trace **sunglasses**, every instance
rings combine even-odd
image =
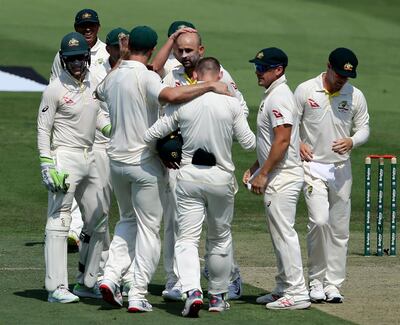
[[[87,60],[88,56],[84,54],[80,54],[82,55],[65,56],[64,57],[65,62],[73,62],[77,60],[78,61],[83,61]]]
[[[267,72],[267,71],[277,67],[282,66],[282,64],[268,65],[268,66],[260,64],[257,64],[256,62],[255,67],[256,71],[260,73],[264,73]]]

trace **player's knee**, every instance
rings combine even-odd
[[[72,219],[70,213],[65,213],[61,213],[52,215],[47,218],[46,229],[46,231],[62,231],[68,232],[70,227],[71,221]]]

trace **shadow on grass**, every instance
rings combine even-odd
[[[27,242],[26,241],[25,246],[30,247],[36,246],[41,245],[39,246],[44,246],[44,241],[34,241],[30,242]]]
[[[27,290],[15,292],[13,294],[24,298],[35,299],[42,301],[47,301],[48,295],[47,291],[43,289],[29,289]]]

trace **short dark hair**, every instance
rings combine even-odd
[[[206,57],[199,60],[195,68],[195,71],[200,74],[204,74],[208,72],[220,73],[221,66],[219,62],[216,58],[212,57]]]

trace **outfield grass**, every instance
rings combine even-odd
[[[98,10],[102,26],[100,35],[103,40],[110,29],[119,26],[129,29],[138,24],[147,24],[154,27],[159,34],[160,44],[165,40],[167,27],[174,20],[183,19],[192,21],[201,32],[206,48],[206,54],[216,56],[237,82],[249,105],[251,126],[255,130],[255,118],[262,91],[256,84],[253,68],[247,61],[262,47],[277,46],[285,50],[290,58],[287,76],[292,90],[299,82],[315,76],[324,70],[329,52],[337,46],[351,47],[358,56],[360,64],[354,84],[364,92],[368,102],[371,119],[371,137],[368,143],[354,152],[352,156],[354,180],[350,251],[353,255],[362,254],[363,206],[363,157],[370,153],[385,153],[400,154],[400,105],[397,98],[400,66],[400,3],[395,1],[371,0],[336,1],[298,0],[265,1],[261,0],[179,1],[142,1],[94,2],[73,0],[66,2],[47,0],[35,1],[1,0],[0,25],[0,65],[21,65],[32,66],[45,77],[49,76],[50,67],[62,36],[71,31],[75,13],[86,6]],[[46,214],[47,194],[41,183],[36,143],[36,113],[41,94],[19,93],[0,93],[0,135],[1,141],[0,180],[0,324],[21,323],[33,324],[48,323],[64,323],[75,320],[79,323],[99,323],[139,320],[143,323],[150,323],[171,321],[176,323],[183,322],[178,316],[181,306],[164,304],[159,297],[163,280],[162,269],[158,271],[151,288],[150,300],[155,305],[155,312],[144,315],[131,315],[122,310],[111,310],[103,303],[86,300],[82,303],[68,306],[45,303],[43,249],[42,245]],[[262,199],[241,188],[236,198],[236,211],[233,226],[234,235],[237,240],[237,255],[242,266],[274,266],[272,246],[267,235]],[[244,301],[233,303],[232,310],[224,315],[210,315],[203,311],[202,318],[192,322],[241,323],[329,324],[346,322],[313,308],[308,311],[289,313],[269,312],[254,304],[255,297],[264,291],[247,285]],[[238,180],[255,158],[255,153],[245,153],[235,145],[234,154]],[[306,212],[303,201],[298,206],[297,228],[303,240],[306,226]],[[70,279],[72,284],[76,262],[76,253],[70,256]],[[115,204],[111,216],[112,227],[117,219]],[[390,263],[384,258],[380,262],[373,259],[371,263]]]

